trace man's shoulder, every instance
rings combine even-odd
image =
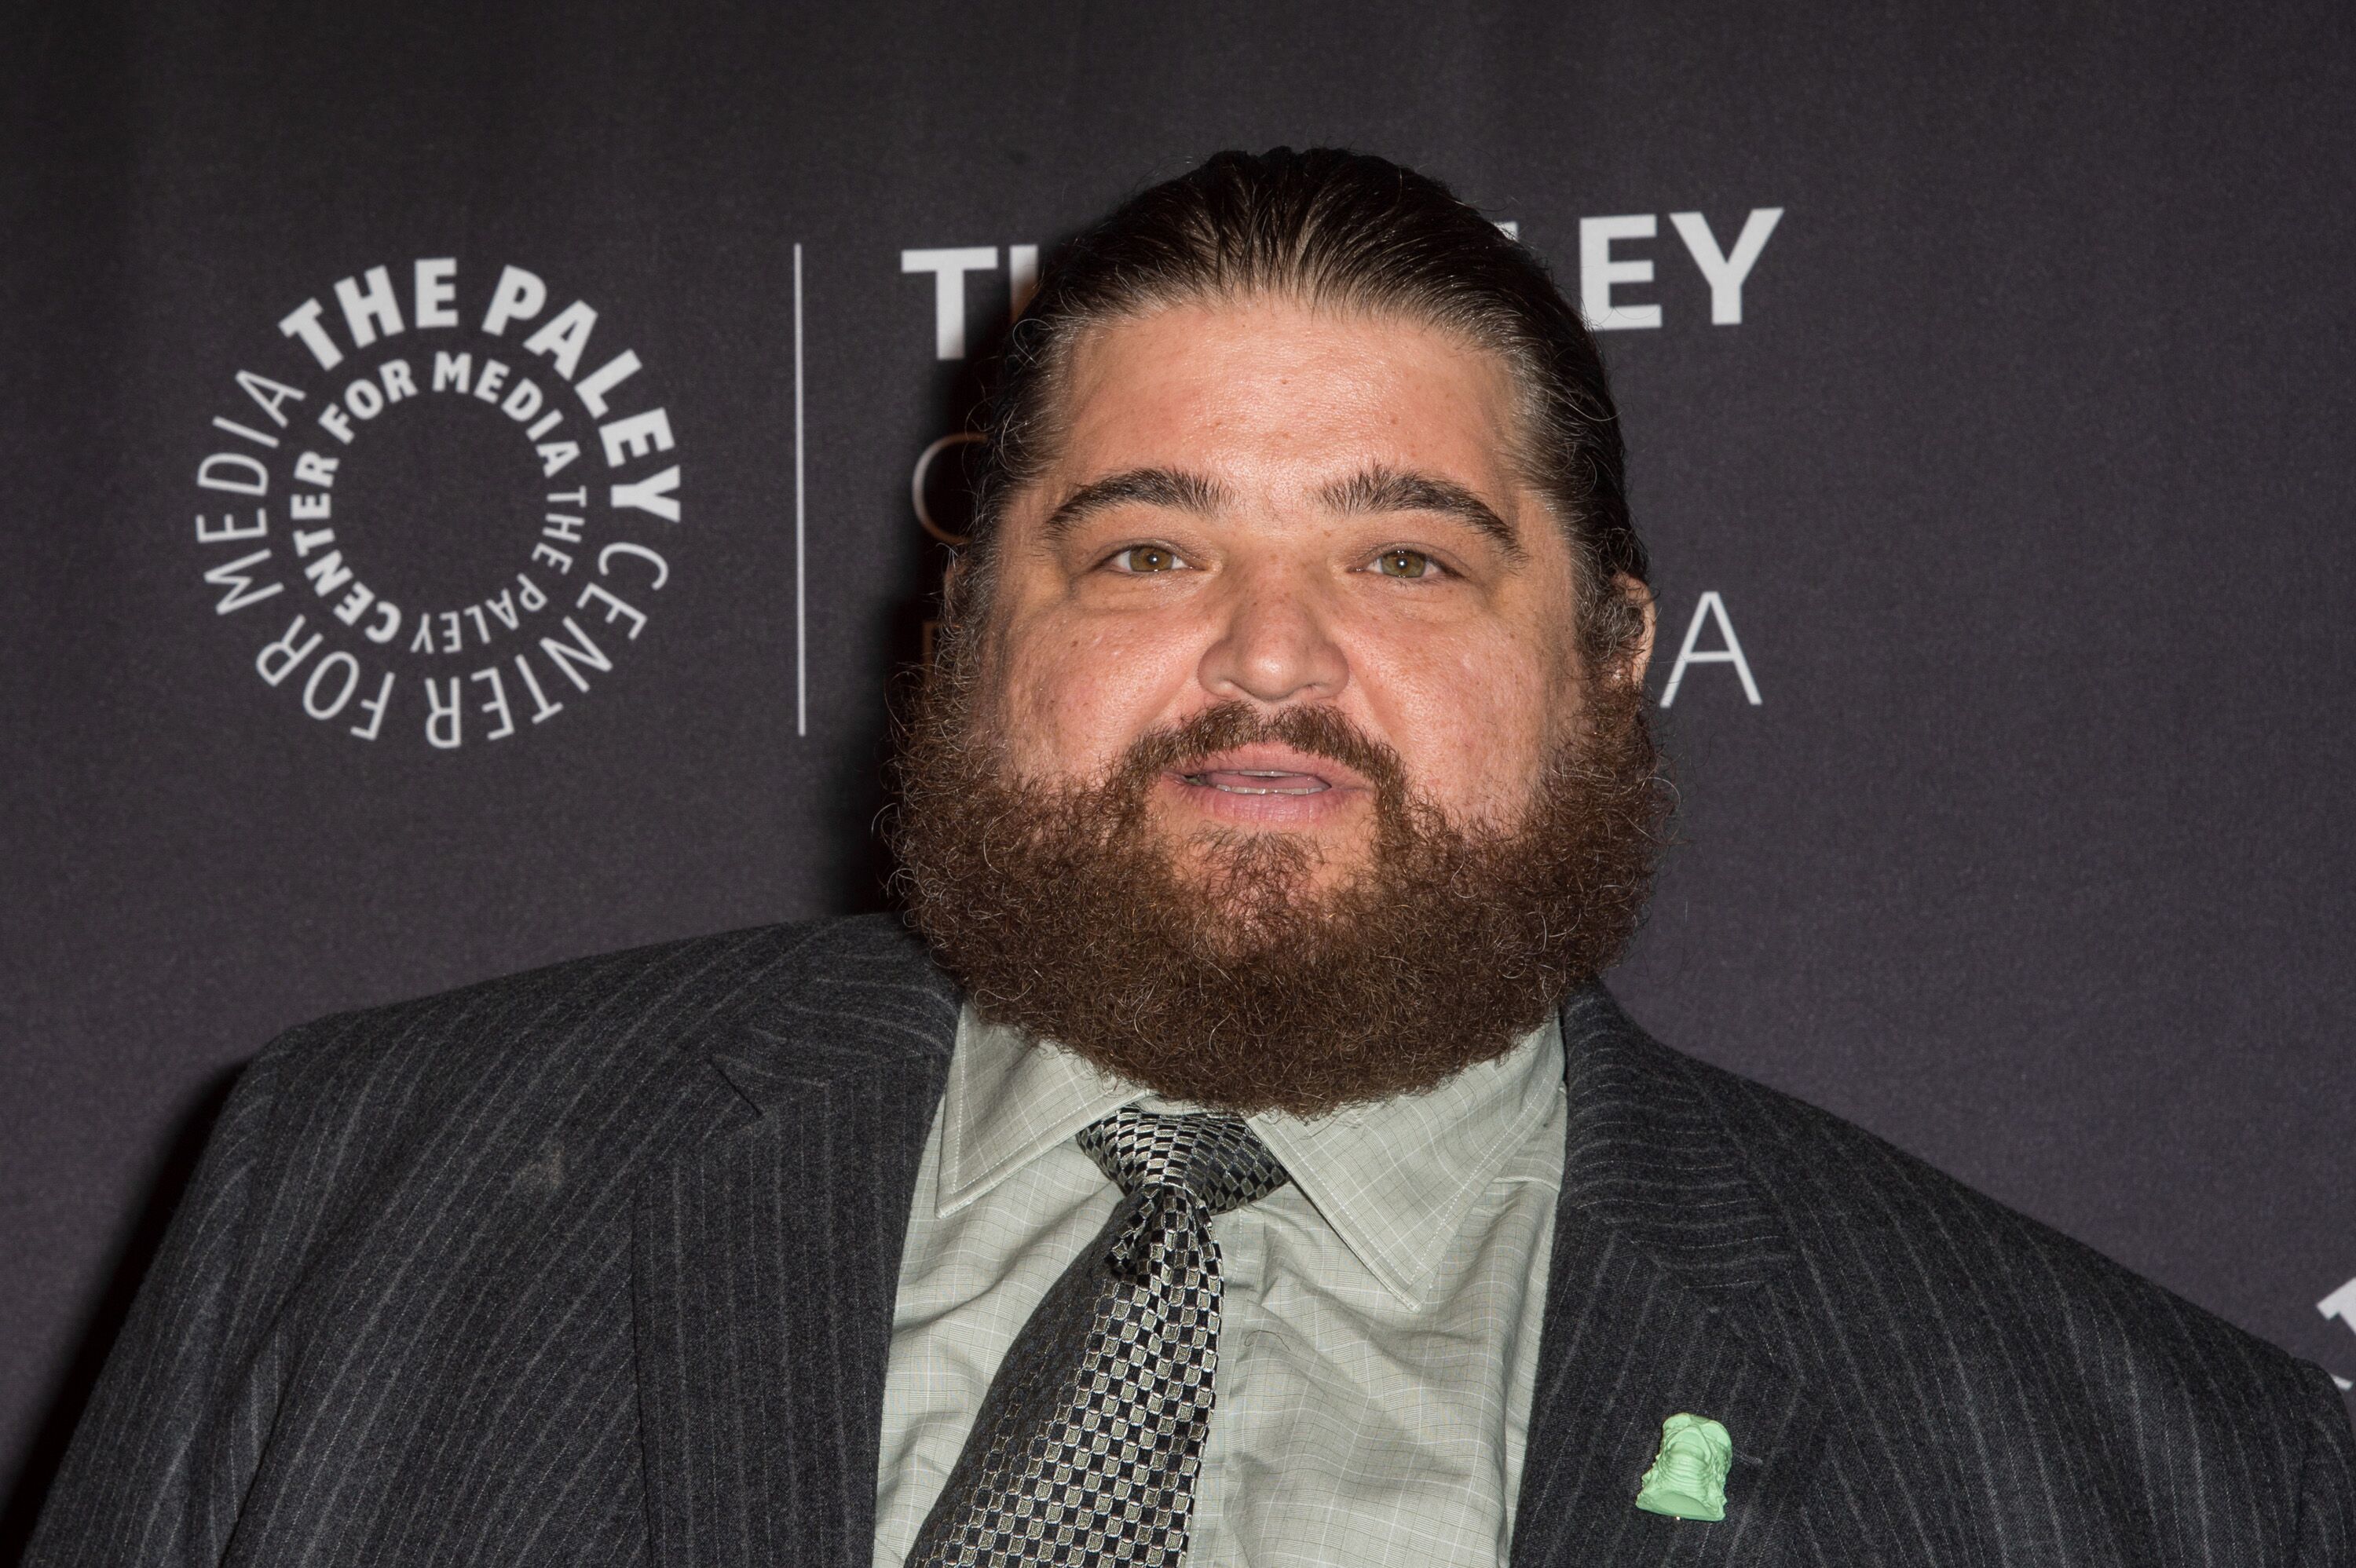
[[[557,1117],[621,1124],[658,1117],[682,1094],[712,1087],[704,1054],[750,1038],[791,1060],[797,1016],[857,1007],[874,1016],[869,1033],[917,1049],[953,995],[916,937],[892,916],[861,916],[764,926],[576,958],[421,997],[329,1016],[288,1030],[267,1046],[246,1074],[255,1091],[314,1125],[359,1121],[376,1136],[447,1125],[455,1116],[480,1115],[487,1125],[521,1129]]]
[[[2184,1315],[2195,1332],[2231,1327],[2104,1254],[1832,1111],[1723,1067],[1675,1052],[1680,1073],[1719,1118],[1777,1210],[1797,1251],[1913,1276],[1938,1289],[1957,1289],[1999,1317],[2008,1304],[2035,1309],[2053,1306],[2050,1293],[2102,1294],[2112,1310],[2130,1314]]]
[[[1655,1071],[1704,1109],[1748,1174],[1785,1249],[1772,1288],[1799,1354],[1822,1379],[1851,1386],[1860,1398],[1907,1386],[2016,1405],[2011,1420],[2069,1400],[2127,1424],[2163,1415],[2228,1441],[2244,1441],[2254,1425],[2313,1416],[2340,1419],[2325,1373],[2095,1250],[1825,1108],[1645,1039]]]
[[[722,1012],[760,1013],[772,1004],[790,1006],[796,988],[892,971],[916,986],[937,985],[922,944],[896,917],[877,914],[776,923],[679,939],[563,960],[416,997],[332,1014],[286,1031],[269,1049],[327,1055],[341,1051],[425,1049],[497,1033],[512,1044],[664,1024],[686,1025]]]

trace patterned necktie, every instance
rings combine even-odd
[[[906,1560],[909,1568],[1008,1563],[1177,1565],[1186,1552],[1197,1469],[1213,1401],[1221,1296],[1220,1251],[1209,1230],[1211,1217],[1263,1198],[1289,1179],[1281,1165],[1240,1119],[1226,1114],[1164,1115],[1127,1107],[1083,1130],[1077,1142],[1126,1194],[1102,1233],[1073,1262],[1019,1334],[991,1385],[966,1445]]]

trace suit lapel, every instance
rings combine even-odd
[[[1537,1384],[1512,1552],[1516,1568],[1653,1563],[1691,1564],[1772,1561],[1777,1525],[1792,1508],[1815,1462],[1821,1414],[1783,1357],[1769,1286],[1791,1256],[1783,1224],[1687,1078],[1682,1061],[1638,1031],[1599,986],[1574,996],[1563,1013],[1570,1114],[1565,1181],[1557,1218]],[[1728,1426],[1736,1449],[1723,1522],[1688,1522],[1639,1511],[1632,1503],[1671,1413],[1709,1415]]]
[[[708,1134],[648,1178],[636,1213],[634,1269],[642,1427],[656,1562],[664,1568],[865,1563],[871,1554],[881,1402],[901,1247],[921,1152],[940,1096],[958,1013],[955,994],[905,935],[864,921],[826,930],[750,1010],[688,1042],[686,1064]]]

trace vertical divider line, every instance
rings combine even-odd
[[[807,635],[806,630],[806,501],[804,353],[802,245],[798,241],[793,247],[794,356],[795,544],[795,611],[797,712],[797,736],[808,735]]]

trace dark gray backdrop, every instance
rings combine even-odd
[[[18,1535],[227,1075],[283,1026],[586,951],[879,902],[871,836],[887,670],[916,656],[938,560],[909,493],[918,455],[961,425],[971,359],[941,359],[936,279],[905,251],[989,248],[958,292],[972,351],[1004,322],[1015,246],[1050,245],[1141,181],[1224,144],[1347,143],[1427,167],[1519,231],[1576,291],[1647,261],[1611,299],[1660,316],[1606,335],[1665,603],[1660,691],[1707,594],[1696,653],[1663,720],[1683,793],[1683,838],[1620,990],[1668,1040],[1829,1105],[2293,1350],[2356,1374],[2356,1342],[2331,1299],[2356,1272],[2351,1177],[2351,14],[2345,5],[1939,6],[1104,6],[1050,0],[1017,7],[16,5],[5,42],[4,392],[6,869],[0,906],[0,1479],[24,1475],[1,1546]],[[1720,251],[1764,208],[1783,212],[1725,315],[1672,214],[1698,212]],[[545,328],[576,299],[597,314],[569,377]],[[482,325],[508,266],[544,287],[499,334]],[[638,359],[595,419],[579,384],[626,349]],[[927,507],[954,529],[957,447],[936,464]],[[280,325],[312,300],[335,368]],[[466,389],[431,389],[436,355],[464,353]],[[304,452],[338,460],[332,489],[297,476]]]

